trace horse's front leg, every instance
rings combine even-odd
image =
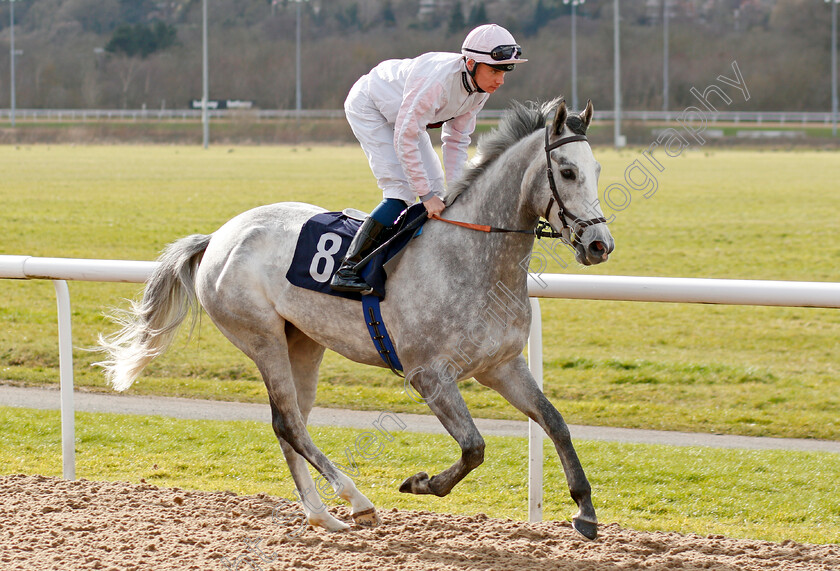
[[[573,526],[580,533],[591,540],[597,536],[597,518],[591,498],[591,488],[571,441],[569,430],[562,416],[538,387],[523,357],[519,356],[510,362],[475,377],[481,383],[497,391],[510,403],[540,425],[552,440],[558,453],[565,473],[571,496],[580,509],[573,519]]]
[[[485,445],[484,441],[475,425],[456,383],[440,379],[436,373],[425,371],[410,375],[407,379],[434,413],[448,432],[458,443],[462,452],[461,457],[449,468],[430,478],[426,472],[421,472],[405,480],[399,488],[400,492],[419,494],[433,494],[441,497],[447,495],[457,483],[483,462]],[[415,393],[412,398],[420,402]]]

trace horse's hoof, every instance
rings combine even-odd
[[[331,528],[328,528],[328,531],[332,533],[342,533],[347,532],[352,528],[348,525],[344,524],[344,525]]]
[[[323,518],[310,518],[308,523],[313,526],[318,526],[330,532],[343,532],[350,529],[349,525],[330,516]]]
[[[422,472],[406,479],[400,486],[399,491],[403,493],[422,494],[428,494],[432,493],[429,487],[429,477],[427,473]]]
[[[375,508],[372,508],[351,514],[356,524],[357,525],[363,527],[375,527],[381,524],[381,520],[377,513]]]
[[[580,518],[573,518],[572,523],[574,529],[586,538],[590,540],[596,539],[598,526],[597,522],[590,521]]]

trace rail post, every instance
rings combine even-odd
[[[544,430],[530,418],[528,422],[529,435],[528,439],[529,463],[528,517],[530,522],[542,521],[543,513],[543,446]],[[530,301],[532,312],[528,343],[528,358],[529,368],[540,390],[543,390],[543,368],[541,311],[538,299],[531,297]]]
[[[61,418],[63,477],[68,480],[75,480],[75,431],[74,388],[71,313],[69,290],[66,280],[53,280],[57,299],[59,351]]]

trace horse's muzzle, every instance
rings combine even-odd
[[[586,266],[599,264],[607,261],[615,246],[614,241],[605,223],[589,227],[585,230],[579,240],[575,240],[575,256],[577,261]]]

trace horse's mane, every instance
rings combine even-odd
[[[548,118],[559,103],[560,98],[543,103],[533,102],[521,103],[513,100],[510,108],[505,111],[498,126],[479,139],[476,156],[465,168],[460,179],[453,184],[446,198],[446,203],[449,204],[463,192],[470,187],[483,172],[511,146],[547,125]],[[569,114],[565,124],[576,134],[585,134],[586,127],[577,114]]]

